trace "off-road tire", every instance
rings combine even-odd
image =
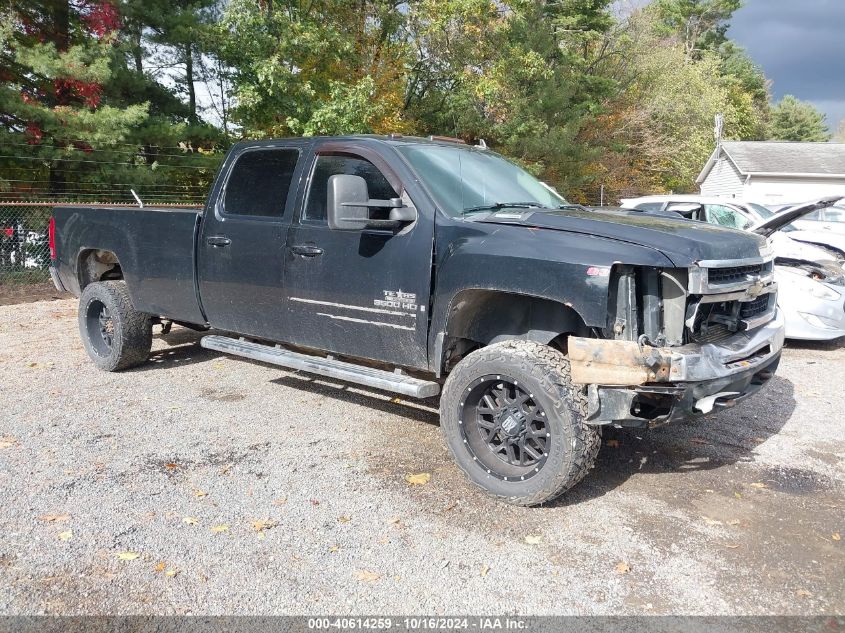
[[[127,369],[144,363],[148,358],[152,344],[152,324],[150,315],[135,311],[124,281],[106,281],[89,284],[84,290],[80,298],[78,319],[81,338],[87,353],[98,368],[105,371],[117,371]],[[90,322],[90,315],[103,305],[108,311],[112,324],[111,345],[106,345],[97,338],[96,326]]]
[[[586,424],[584,420],[587,405],[586,394],[571,382],[569,361],[564,354],[546,345],[528,341],[506,341],[485,347],[470,354],[456,365],[445,382],[440,405],[441,431],[458,465],[472,482],[494,497],[511,504],[529,506],[543,504],[559,496],[582,480],[593,466],[601,444],[601,427]],[[469,388],[483,376],[500,373],[510,375],[531,391],[533,397],[546,413],[551,434],[548,456],[538,472],[524,481],[505,481],[489,474],[473,456],[468,448],[461,428],[462,400]]]

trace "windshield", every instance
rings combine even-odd
[[[405,156],[445,212],[454,216],[473,212],[513,207],[533,207],[558,208],[569,203],[547,185],[539,181],[524,170],[495,153],[468,147],[452,147],[436,145],[399,145],[397,150]]]

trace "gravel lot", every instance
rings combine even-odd
[[[607,431],[597,467],[569,496],[549,507],[525,510],[492,502],[463,480],[440,439],[435,403],[417,404],[370,391],[218,355],[198,347],[199,335],[182,329],[155,339],[152,362],[134,371],[107,375],[91,366],[78,339],[74,299],[0,306],[0,611],[4,614],[316,614],[499,613],[532,614],[832,614],[845,612],[845,433],[845,346],[794,346],[787,349],[779,373],[765,393],[718,416],[648,432]],[[432,473],[428,484],[409,486],[406,475]]]

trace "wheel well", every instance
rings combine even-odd
[[[78,260],[77,271],[79,282],[80,292],[89,284],[100,281],[124,279],[119,260],[113,252],[104,250],[88,249],[81,252]]]
[[[477,348],[506,340],[528,340],[550,345],[566,353],[568,335],[589,336],[589,329],[575,309],[563,303],[543,298],[501,291],[472,289],[463,291],[453,298],[448,312],[443,347],[443,365],[447,370],[463,356]]]

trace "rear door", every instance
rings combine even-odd
[[[286,328],[283,284],[286,230],[290,220],[303,162],[302,157],[311,141],[293,140],[235,150],[228,165],[221,174],[203,218],[203,224],[197,247],[200,298],[208,321],[214,328],[275,340],[285,340]]]
[[[400,176],[388,162],[372,149],[357,143],[346,144],[334,141],[321,146],[309,162],[307,184],[299,205],[300,211],[289,229],[285,268],[285,280],[291,325],[291,341],[300,345],[357,357],[374,359],[411,367],[427,368],[428,311],[433,241],[433,209],[427,209],[422,194],[406,190]],[[335,174],[359,175],[366,180],[370,199],[385,199],[407,196],[418,210],[418,220],[398,232],[367,229],[352,231],[331,230],[327,223],[327,199],[328,179]]]

